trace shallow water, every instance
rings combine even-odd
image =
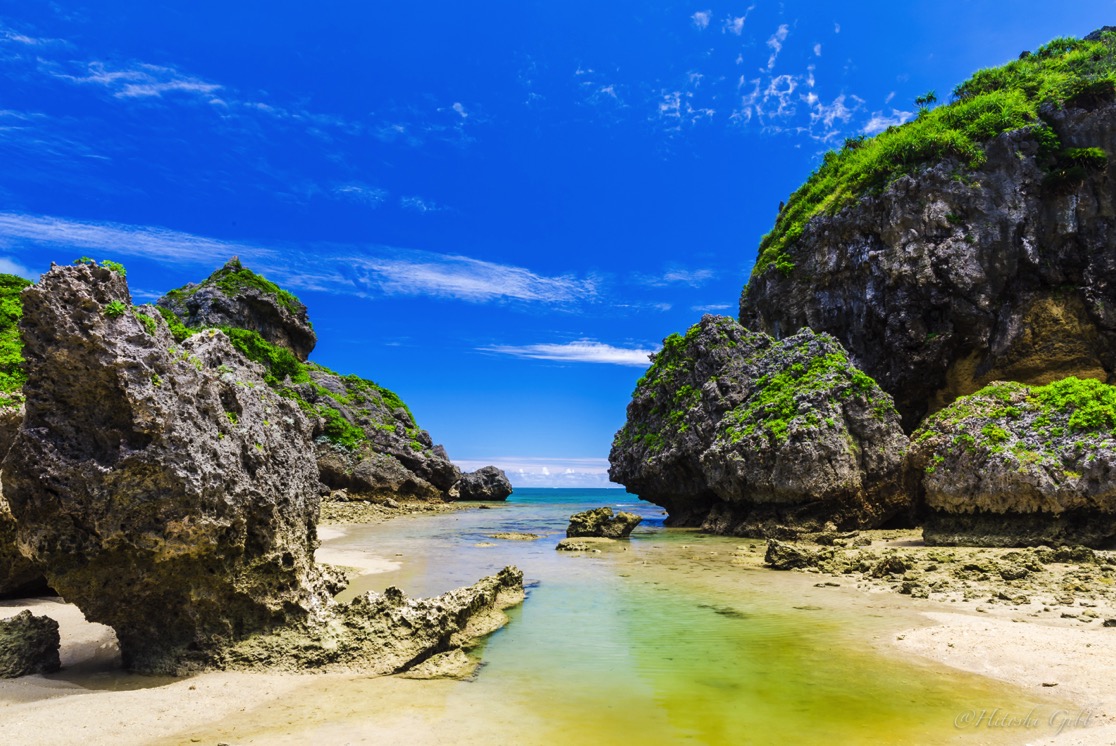
[[[400,561],[398,570],[357,578],[347,595],[396,585],[412,595],[432,595],[469,583],[510,563],[523,568],[529,587],[528,601],[510,613],[512,623],[488,639],[481,652],[485,665],[475,682],[446,684],[439,720],[460,720],[461,742],[618,743],[815,744],[824,741],[847,744],[972,742],[1013,742],[1018,732],[954,728],[957,716],[974,709],[1026,712],[1035,704],[1019,689],[934,664],[900,660],[885,648],[898,627],[919,625],[907,599],[873,598],[846,588],[815,588],[816,577],[798,573],[777,573],[742,565],[740,555],[763,550],[758,543],[662,527],[662,511],[620,491],[517,490],[507,504],[451,514],[398,519],[387,524],[355,527],[329,544]],[[554,551],[571,513],[601,504],[639,512],[645,521],[619,549],[587,554]],[[493,539],[498,531],[543,534],[534,542]],[[356,721],[350,734],[362,732]]]

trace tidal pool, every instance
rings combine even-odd
[[[399,562],[396,570],[358,578],[346,595],[396,585],[412,595],[434,595],[514,563],[523,570],[530,589],[526,603],[511,612],[511,624],[490,637],[479,652],[485,663],[475,682],[435,682],[438,715],[412,722],[414,743],[429,736],[473,743],[663,743],[743,744],[1012,743],[1026,738],[1017,728],[955,728],[957,717],[972,710],[1049,713],[1059,708],[1055,700],[1040,701],[1014,687],[931,663],[900,658],[887,645],[897,630],[922,624],[910,599],[868,595],[849,588],[815,587],[818,576],[767,571],[754,565],[761,543],[663,527],[661,511],[619,491],[518,490],[505,505],[444,515],[401,518],[382,525],[352,527],[329,544]],[[611,550],[586,554],[554,551],[571,513],[601,504],[639,512],[645,519],[630,540]],[[358,714],[339,715],[349,737],[377,728]],[[536,541],[508,541],[490,537],[503,531],[541,534]]]

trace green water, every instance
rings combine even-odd
[[[886,648],[904,612],[880,606],[909,604],[906,599],[874,598],[850,589],[814,588],[817,577],[746,567],[738,560],[752,542],[663,528],[661,511],[620,492],[580,492],[518,491],[508,505],[447,515],[396,520],[379,526],[358,527],[338,542],[402,562],[397,571],[359,578],[349,594],[396,584],[412,595],[437,594],[514,563],[522,569],[530,586],[527,602],[511,612],[512,623],[489,639],[481,652],[485,664],[476,682],[454,686],[444,717],[490,717],[494,741],[525,743],[627,743],[780,744],[981,743],[1013,742],[1021,733],[955,729],[954,720],[964,711],[996,708],[1025,713],[1034,705],[1021,690],[933,664],[903,661]],[[626,548],[585,555],[553,550],[572,511],[605,504],[639,510],[646,518]],[[544,534],[535,542],[500,541],[487,536],[504,530]],[[906,626],[919,624],[913,612]]]

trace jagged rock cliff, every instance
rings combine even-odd
[[[234,327],[255,332],[268,342],[290,350],[300,361],[306,361],[317,340],[307,315],[307,308],[292,294],[242,266],[238,258],[234,257],[200,284],[190,284],[170,292],[158,300],[158,306],[174,313],[189,328]]]
[[[296,405],[264,385],[263,370],[237,352],[223,333],[213,329],[176,343],[159,314],[132,306],[125,278],[113,269],[85,264],[54,268],[24,294],[25,418],[3,463],[3,492],[17,521],[19,542],[45,570],[52,586],[93,620],[115,629],[126,665],[143,671],[175,670],[184,660],[201,659],[241,636],[302,618],[328,601],[330,587],[313,561],[319,500],[310,424]]]
[[[783,338],[805,327],[832,334],[850,353],[854,361],[894,397],[908,432],[926,415],[996,379],[1042,384],[1070,375],[1110,380],[1116,370],[1116,189],[1108,162],[1116,147],[1116,36],[1105,32],[1080,42],[1059,40],[1002,68],[982,71],[955,91],[955,103],[922,113],[917,120],[868,140],[851,140],[841,152],[829,154],[820,168],[781,210],[775,229],[765,238],[757,267],[740,300],[742,324]]]
[[[1041,387],[999,382],[960,399],[928,419],[912,438],[911,463],[921,477],[926,509],[924,536],[930,544],[996,546],[1023,546],[1075,544],[1103,547],[1116,543],[1116,388],[1093,380],[1070,378]]]
[[[903,467],[907,443],[890,398],[851,364],[842,348],[830,337],[805,330],[783,340],[747,330],[729,318],[706,316],[685,335],[668,338],[634,393],[625,426],[616,434],[610,456],[610,477],[644,499],[668,508],[671,525],[698,525],[721,534],[764,535],[782,526],[815,531],[830,523],[841,529],[880,525],[906,512],[909,506]]]
[[[462,489],[453,490],[463,475],[449,459],[443,447],[434,444],[428,432],[418,427],[410,410],[394,392],[354,375],[341,375],[305,359],[314,343],[304,305],[292,295],[242,265],[235,258],[199,285],[191,284],[167,294],[157,304],[180,340],[201,329],[215,326],[224,329],[237,349],[266,368],[265,380],[282,395],[296,402],[314,423],[314,447],[323,485],[330,490],[345,490],[349,499],[410,498],[424,500],[454,499]],[[295,344],[309,338],[309,346]]]

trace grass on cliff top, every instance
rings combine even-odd
[[[19,322],[22,316],[21,290],[33,283],[23,278],[8,274],[0,274],[0,406],[17,405],[23,400],[20,391],[26,382],[26,374],[23,367],[22,344],[19,328]]]
[[[212,274],[198,286],[190,289],[180,288],[166,293],[171,298],[180,299],[192,294],[202,287],[215,286],[231,299],[245,289],[255,289],[273,297],[280,306],[297,316],[305,311],[305,305],[293,294],[242,265],[238,258],[234,258]]]
[[[952,157],[973,170],[985,161],[983,143],[1003,133],[1038,124],[1038,138],[1046,152],[1060,150],[1056,134],[1040,120],[1040,107],[1044,105],[1091,104],[1112,99],[1116,93],[1116,34],[1105,31],[1097,42],[1060,37],[1004,66],[980,70],[954,90],[951,102],[934,109],[922,108],[914,121],[890,128],[872,138],[850,138],[839,151],[827,152],[820,167],[791,195],[772,229],[761,241],[753,278],[773,266],[786,275],[794,269],[792,246],[800,238],[809,220],[821,213],[833,214],[868,194],[881,192],[892,180]]]

